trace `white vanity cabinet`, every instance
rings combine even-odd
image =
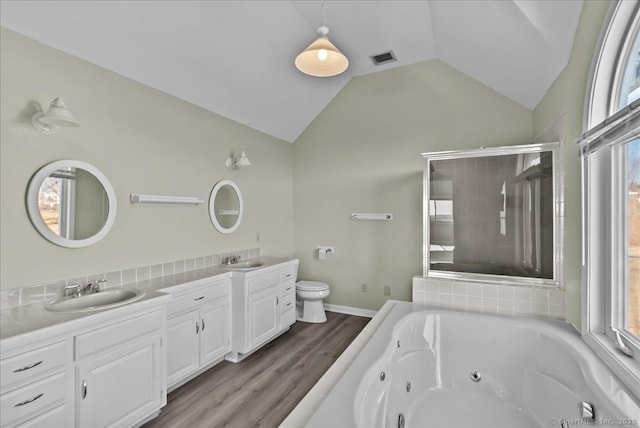
[[[174,388],[195,376],[199,372],[222,360],[230,349],[231,318],[230,309],[230,282],[229,275],[217,279],[213,278],[208,283],[184,290],[184,286],[179,292],[167,291],[172,293],[174,299],[168,305],[167,338],[167,382],[170,389]]]
[[[226,358],[231,361],[238,362],[246,356],[285,331],[295,322],[295,282],[297,274],[298,260],[293,260],[265,268],[246,272],[234,272],[232,278],[232,333],[231,352]]]
[[[163,341],[166,316],[164,311],[157,310],[124,320],[75,336],[76,374],[75,378],[76,396],[76,427],[101,427],[132,426],[158,411],[166,402],[166,388]]]
[[[72,397],[72,387],[71,342],[63,338],[59,338],[52,342],[42,342],[34,346],[24,348],[13,355],[0,359],[0,384],[2,393],[0,397],[0,426],[4,427],[21,426],[73,426]]]
[[[0,342],[0,427],[119,427],[136,426],[158,413],[161,407],[166,404],[166,369],[164,348],[166,324],[165,297],[86,316],[77,316],[69,321],[6,339]],[[40,316],[55,318],[59,316],[44,313]]]

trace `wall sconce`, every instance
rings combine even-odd
[[[225,162],[226,167],[231,170],[236,169],[241,166],[250,166],[252,165],[246,155],[244,149],[240,155],[232,155],[227,158]]]
[[[38,131],[44,134],[52,134],[57,132],[60,126],[69,127],[77,127],[81,125],[80,123],[76,121],[72,113],[67,108],[62,98],[55,98],[51,103],[47,112],[38,112],[33,115],[31,121],[34,128]]]

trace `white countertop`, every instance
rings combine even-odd
[[[39,330],[67,323],[75,324],[77,320],[92,316],[107,317],[103,314],[126,310],[134,307],[139,308],[156,304],[161,304],[171,299],[170,293],[180,292],[182,289],[200,285],[206,285],[207,281],[219,276],[231,277],[232,272],[221,265],[204,268],[126,284],[120,287],[125,288],[134,287],[145,291],[145,296],[133,302],[113,308],[108,308],[87,312],[63,313],[50,311],[46,309],[47,302],[40,302],[2,310],[0,314],[0,340],[12,338]],[[244,273],[262,271],[276,265],[296,260],[292,258],[264,256],[242,261],[258,261],[265,264],[260,267]],[[119,287],[109,287],[113,289]]]

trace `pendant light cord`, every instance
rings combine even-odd
[[[325,2],[322,2],[322,26],[325,27],[326,27],[326,12],[325,8],[326,4]]]

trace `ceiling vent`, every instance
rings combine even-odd
[[[370,57],[372,61],[375,66],[381,65],[397,61],[397,60],[392,50],[375,55],[371,56]]]

